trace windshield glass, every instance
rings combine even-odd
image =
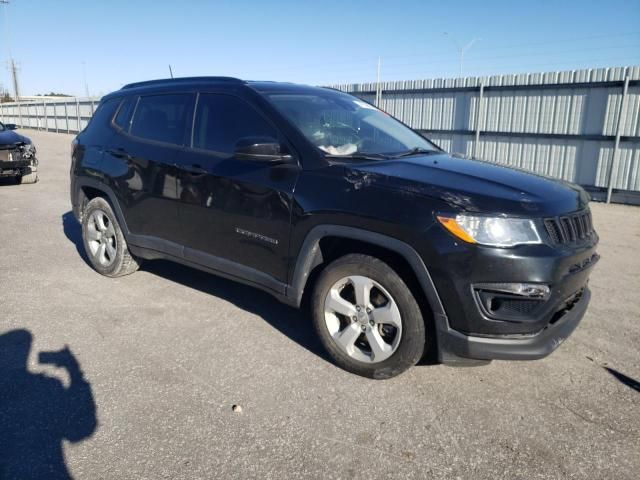
[[[4,123],[3,125],[1,121],[0,123],[0,131],[4,131],[6,127],[4,125]]]
[[[379,110],[373,106],[350,95],[330,90],[322,92],[304,93],[271,93],[269,97],[278,110],[284,115],[315,145],[326,154],[342,156],[369,155],[393,155],[413,150],[438,151],[434,145],[389,115]]]

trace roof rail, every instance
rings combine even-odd
[[[165,84],[176,84],[202,82],[217,82],[240,83],[246,83],[242,80],[234,77],[216,76],[203,76],[199,77],[186,77],[162,79],[151,80],[131,83],[127,84],[122,87],[122,90],[146,86]]]

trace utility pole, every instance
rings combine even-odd
[[[19,102],[20,98],[20,92],[17,73],[18,68],[16,65],[15,60],[11,58],[9,61],[10,62],[9,66],[12,77],[13,87],[14,88],[15,100],[17,102]]]
[[[10,71],[14,91],[15,101],[19,103],[20,97],[20,93],[18,80],[17,75],[17,67],[14,59],[13,59],[10,45],[9,30],[8,12],[6,7],[9,3],[9,0],[0,0],[0,5],[4,5],[4,15],[6,38],[7,49],[8,57],[8,67]]]
[[[444,32],[444,35],[450,37],[455,44],[459,52],[459,76],[462,77],[463,75],[463,68],[464,56],[465,52],[471,48],[475,43],[481,40],[481,38],[475,38],[465,45],[463,45],[455,38],[448,32]]]

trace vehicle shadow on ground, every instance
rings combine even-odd
[[[78,362],[68,347],[56,352],[41,352],[38,357],[40,364],[49,364],[65,369],[70,380],[67,387],[58,379],[43,374],[30,372],[27,368],[33,337],[29,330],[17,329],[0,334],[0,479],[71,479],[65,462],[62,440],[76,443],[91,437],[97,427],[96,408],[90,384],[84,379]]]
[[[317,339],[308,314],[308,310],[298,310],[287,306],[278,301],[270,295],[257,289],[247,286],[192,268],[168,261],[160,260],[144,262],[142,269],[148,272],[166,279],[217,297],[232,303],[238,307],[261,317],[274,328],[316,355],[325,360],[330,361]],[[62,215],[62,224],[65,236],[74,244],[79,254],[86,263],[91,265],[84,249],[82,234],[82,228],[70,210]]]
[[[162,260],[144,262],[142,269],[147,272],[227,301],[244,310],[259,316],[274,328],[314,354],[330,363],[330,360],[317,338],[309,316],[308,306],[303,304],[300,310],[290,307],[280,302],[266,292],[192,268],[168,261]]]
[[[68,211],[62,215],[62,223],[64,234],[75,246],[78,253],[87,265],[90,265],[89,259],[86,254],[84,247],[82,236],[82,228],[80,224],[76,219],[72,212]]]

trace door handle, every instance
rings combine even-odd
[[[108,153],[117,158],[123,158],[127,160],[131,160],[132,156],[126,152],[126,150],[122,148],[118,148],[116,149],[112,149],[108,150]]]
[[[207,170],[200,165],[198,164],[192,164],[190,165],[174,165],[178,168],[193,174],[199,175],[208,174]]]

